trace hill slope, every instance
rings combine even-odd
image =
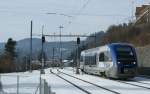
[[[27,38],[19,41],[17,41],[16,50],[18,56],[20,60],[24,57],[27,56],[29,56],[30,52],[30,38]],[[60,43],[58,42],[46,42],[44,45],[44,50],[46,54],[48,59],[51,59],[53,55],[53,48],[54,50],[55,58],[59,58],[60,56],[60,51],[59,46],[60,48]],[[70,54],[73,49],[75,49],[75,46],[76,42],[72,41],[68,41],[70,42],[62,42],[62,48],[63,58],[66,59]],[[41,52],[41,39],[35,38],[33,38],[33,48],[32,46],[33,52],[33,59],[37,59]],[[0,46],[1,52],[5,51],[4,50],[4,43],[1,43]]]

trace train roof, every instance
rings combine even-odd
[[[121,46],[134,46],[132,44],[126,43],[109,43],[111,44],[107,44],[103,46],[101,46],[94,48],[88,49],[81,52],[81,54],[87,53],[92,51],[93,53],[97,53],[97,51],[101,50],[99,49],[104,49],[109,48],[114,46],[118,46],[116,45]]]
[[[126,46],[134,46],[132,44],[128,43],[112,43],[110,44],[106,44],[109,46],[116,46],[117,45],[124,46],[128,45]]]
[[[88,53],[89,52],[93,52],[89,54],[96,53],[98,52],[96,51],[100,51],[99,50],[107,47],[109,46],[105,45],[103,46],[98,47],[85,50],[81,52],[81,54]]]

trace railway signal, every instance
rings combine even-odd
[[[79,49],[80,39],[81,38],[77,37],[77,63],[76,70],[76,74],[79,74]]]
[[[45,43],[45,36],[42,36],[42,43]]]
[[[77,44],[80,44],[80,39],[81,38],[77,37]]]
[[[44,64],[45,66],[44,61],[45,61],[44,58],[44,49],[45,37],[43,34],[44,28],[44,26],[42,26],[42,47],[41,52],[42,50],[41,58],[42,56],[41,65],[42,65],[41,74],[45,74],[44,69]]]

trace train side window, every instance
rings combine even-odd
[[[104,61],[104,53],[100,53],[99,57],[99,61]]]
[[[111,61],[111,57],[110,52],[106,51],[105,53],[104,51],[104,61]]]
[[[80,56],[80,61],[83,62],[83,56]]]

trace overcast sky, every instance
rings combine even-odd
[[[57,28],[61,25],[64,26],[63,31],[62,29],[62,34],[88,34],[96,32],[103,30],[105,31],[110,25],[115,24],[119,24],[124,22],[128,22],[132,17],[132,15],[135,11],[135,7],[144,4],[149,4],[150,0],[0,0],[0,42],[5,42],[10,37],[11,37],[16,40],[18,40],[26,38],[30,36],[30,21],[33,20],[33,33],[40,34],[42,29],[42,25],[44,25],[44,33],[47,34],[55,34],[53,33],[59,34],[59,28]],[[53,40],[57,40],[53,38],[49,38],[48,40],[55,41]],[[48,13],[57,13],[55,14],[46,14]],[[61,15],[61,14],[65,14],[66,15]]]

